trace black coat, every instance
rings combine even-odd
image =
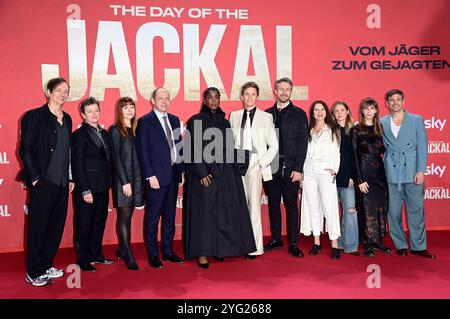
[[[32,182],[47,172],[50,161],[57,142],[57,136],[54,124],[53,115],[49,110],[48,103],[38,108],[26,112],[21,121],[21,137],[20,141],[19,154],[23,164],[23,167],[19,174],[19,180],[23,181],[28,187],[32,187]],[[72,131],[72,122],[71,118],[67,113],[63,112],[63,120],[66,124],[70,135]]]
[[[83,125],[72,134],[72,154],[71,158],[73,179],[75,183],[75,191],[79,193],[89,190],[93,193],[105,191],[110,187],[111,183],[110,160],[110,154],[109,139],[107,131],[102,128],[101,132],[105,146],[101,141],[92,128],[88,126],[89,124],[83,123]]]
[[[336,177],[336,181],[337,187],[343,187],[348,188],[350,177],[356,185],[356,173],[355,160],[353,150],[351,143],[350,134],[345,134],[345,129],[341,127],[340,130],[340,163],[339,170]]]
[[[277,122],[277,117],[281,116],[281,120],[282,124],[280,132],[278,132],[279,144],[283,143],[284,157],[284,162],[286,166],[285,175],[291,176],[290,175],[292,171],[303,172],[303,167],[306,156],[308,143],[308,122],[306,114],[302,109],[297,107],[290,102],[281,112],[278,112],[276,104],[265,111],[272,114],[275,127],[278,128],[276,124]],[[273,168],[272,173],[276,173]],[[279,157],[275,157],[276,161]]]
[[[218,256],[223,257],[241,255],[255,251],[256,249],[250,217],[248,209],[241,175],[245,175],[247,163],[237,164],[233,163],[235,157],[233,136],[230,131],[229,139],[222,139],[223,145],[223,156],[217,150],[213,161],[208,163],[204,161],[197,163],[192,162],[195,153],[202,154],[206,146],[212,142],[207,140],[196,143],[185,136],[185,156],[186,178],[184,190],[183,217],[183,236],[185,251],[185,255],[187,259],[200,256]],[[225,131],[230,128],[229,122],[225,119],[225,115],[220,109],[214,114],[204,108],[199,114],[193,116],[187,123],[187,129],[192,139],[197,134],[202,134],[207,128],[216,128],[222,132],[222,137],[225,137]],[[202,186],[199,180],[209,174],[212,176],[212,184],[208,187]],[[194,126],[195,121],[202,124],[202,132],[194,132],[200,126]],[[231,156],[225,164],[225,157],[227,148]],[[218,135],[215,139],[221,139]],[[187,154],[191,154],[189,160]]]
[[[137,157],[135,137],[130,134],[123,136],[120,131],[119,127],[116,125],[112,125],[109,131],[112,164],[113,166],[113,182],[112,186],[114,207],[138,207],[143,206],[142,181],[138,157]],[[126,197],[123,193],[122,186],[129,183],[131,184],[132,192],[132,196]]]

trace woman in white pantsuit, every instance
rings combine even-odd
[[[339,169],[340,159],[340,149],[338,129],[333,120],[328,107],[324,101],[314,101],[310,107],[309,116],[309,138],[307,154],[304,166],[302,199],[301,204],[301,225],[300,232],[307,236],[313,234],[314,238],[314,243],[309,253],[311,255],[316,255],[321,251],[320,234],[323,229],[323,221],[325,216],[326,224],[326,228],[332,247],[331,258],[336,259],[340,258],[337,240],[340,236],[339,213],[337,188],[335,180]]]

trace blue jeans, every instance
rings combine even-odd
[[[338,193],[342,207],[341,234],[341,236],[338,240],[338,246],[344,249],[344,252],[348,253],[353,252],[358,250],[359,240],[358,226],[357,215],[355,207],[355,194],[354,187],[338,187]],[[354,212],[350,212],[351,209]]]

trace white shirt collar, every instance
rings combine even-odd
[[[167,112],[165,113],[160,112],[160,111],[155,108],[154,111],[158,118],[159,119],[161,119],[165,116],[167,116]]]
[[[277,108],[279,108],[283,109],[290,104],[290,100],[286,101],[288,102],[282,103],[280,104],[277,100]]]

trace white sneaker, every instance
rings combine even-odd
[[[60,269],[56,269],[55,267],[52,267],[46,270],[46,274],[48,278],[59,278],[63,276],[64,275],[64,271]]]
[[[35,278],[34,279],[29,276],[27,272],[25,279],[26,282],[31,284],[34,286],[43,286],[47,285],[52,284],[52,280],[48,278],[49,277],[45,274]]]

